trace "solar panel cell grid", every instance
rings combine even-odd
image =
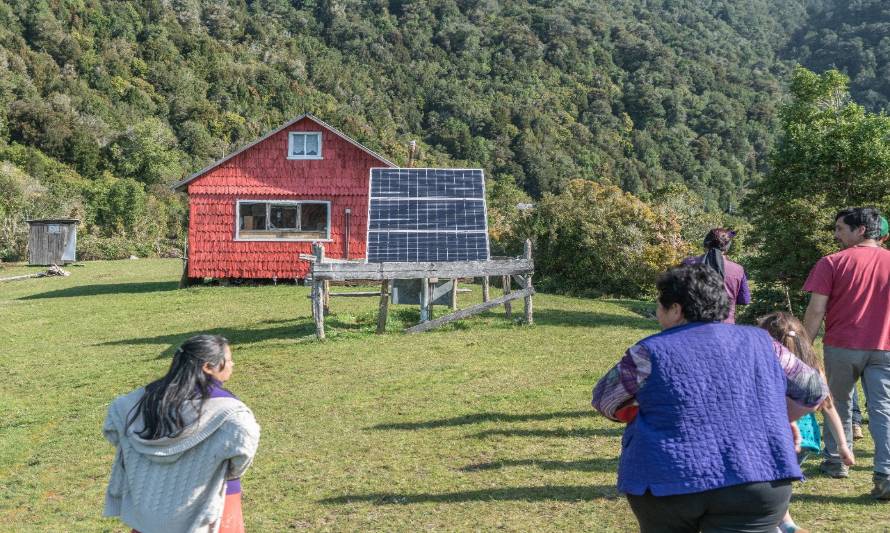
[[[368,233],[368,262],[464,261],[489,259],[483,171],[479,169],[371,169]]]

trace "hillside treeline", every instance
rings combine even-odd
[[[181,246],[185,209],[182,197],[169,191],[169,184],[234,150],[301,113],[310,112],[395,161],[405,163],[409,140],[418,140],[422,165],[467,165],[485,168],[501,219],[519,221],[530,215],[511,211],[510,199],[527,198],[546,208],[554,197],[584,203],[577,195],[622,203],[659,214],[672,205],[668,221],[650,229],[670,242],[679,231],[683,250],[694,248],[702,221],[738,217],[742,197],[767,174],[780,127],[779,114],[797,52],[805,62],[815,55],[811,35],[830,25],[829,2],[755,0],[751,2],[674,0],[628,2],[455,0],[440,1],[183,1],[0,1],[0,259],[22,258],[26,217],[73,216],[81,219],[80,258],[175,255]],[[570,289],[621,292],[593,275],[570,282]],[[507,229],[495,235],[499,250],[514,246],[508,235],[530,231]],[[844,17],[886,16],[849,7]],[[874,17],[862,28],[876,33]],[[655,243],[645,257],[660,257]],[[886,95],[878,83],[868,89]]]

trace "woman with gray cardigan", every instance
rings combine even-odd
[[[162,378],[117,399],[111,404],[103,429],[104,435],[117,448],[106,496],[104,516],[119,516],[124,523],[139,533],[171,532],[231,533],[244,531],[241,504],[240,478],[250,465],[258,446],[260,429],[250,409],[222,386],[232,373],[233,366],[231,350],[226,338],[215,335],[198,335],[187,340],[176,351],[168,373]]]

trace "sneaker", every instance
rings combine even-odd
[[[804,529],[792,522],[782,522],[777,529],[777,533],[809,533],[809,530]]]
[[[832,478],[847,478],[849,475],[849,469],[844,463],[824,461],[820,465],[820,471]]]
[[[852,426],[852,430],[853,438],[854,440],[858,440],[864,438],[863,431],[861,425],[857,424]]]
[[[876,473],[873,478],[874,486],[870,494],[872,498],[880,500],[890,500],[890,477]]]

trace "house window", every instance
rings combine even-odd
[[[330,236],[330,202],[322,201],[237,201],[238,216],[236,238],[242,240],[277,240],[281,239],[302,240],[328,240]]]
[[[289,134],[288,153],[288,159],[322,159],[321,132],[292,132]]]

